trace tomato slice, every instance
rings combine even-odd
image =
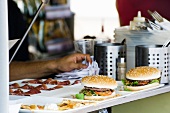
[[[100,96],[108,96],[112,94],[112,92],[110,91],[101,92],[95,91],[96,94]]]

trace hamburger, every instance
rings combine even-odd
[[[124,89],[127,90],[133,91],[137,91],[153,87],[158,86],[160,84],[160,80],[161,74],[159,73],[161,73],[159,69],[153,67],[145,66],[140,66],[142,67],[138,67],[130,69],[126,74],[126,80],[124,80],[122,81],[124,85]]]
[[[83,99],[86,100],[94,100],[98,101],[114,97],[116,96],[116,94],[114,90],[116,87],[117,89],[117,84],[115,80],[112,78],[107,76],[101,75],[94,75],[92,76],[87,76],[82,78],[81,82],[84,87],[79,93],[79,94],[83,95]]]

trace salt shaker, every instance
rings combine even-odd
[[[126,59],[123,57],[119,57],[117,61],[117,80],[120,80],[125,79],[126,69]]]

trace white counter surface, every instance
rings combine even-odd
[[[86,108],[72,110],[72,113],[85,113],[95,111],[104,108],[106,108],[118,105],[125,103],[126,103],[140,99],[146,98],[149,97],[154,96],[165,93],[170,92],[170,85],[168,85],[160,84],[160,85],[156,87],[149,90],[135,92],[123,91],[118,91],[118,93],[122,94],[121,96],[114,98],[106,100],[100,102],[95,105],[84,107]],[[43,101],[42,99],[39,100],[45,103],[46,102],[45,99],[46,98],[50,97],[63,98],[69,98],[70,95],[78,93],[83,87],[81,84],[77,84],[79,85],[65,87],[60,89],[48,92],[42,93],[35,95],[33,95],[34,98],[38,98],[35,96],[44,97]],[[20,97],[18,98],[10,98],[11,101],[21,99]],[[53,100],[48,99],[47,98],[48,102],[53,101]],[[117,83],[121,86],[121,82]],[[58,113],[57,111],[56,113]],[[55,98],[54,100],[55,101]]]

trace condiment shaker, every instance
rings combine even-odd
[[[117,78],[116,76],[117,80],[121,80],[127,78],[125,77],[126,71],[126,59],[123,57],[119,57],[117,60]]]

